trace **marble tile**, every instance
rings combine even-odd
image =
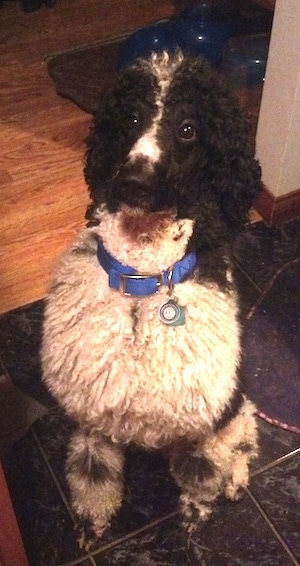
[[[244,321],[249,312],[254,305],[257,301],[260,295],[260,291],[258,287],[238,263],[234,264],[234,275],[237,288],[239,294],[240,312],[241,316],[241,320]]]
[[[299,512],[300,506],[300,454],[297,455],[258,475],[252,481],[250,491],[258,501],[281,536],[299,562],[300,560],[300,516]]]
[[[49,410],[48,414],[34,423],[32,427],[32,431],[43,451],[43,455],[61,487],[64,494],[68,497],[68,489],[65,480],[64,468],[67,452],[67,448],[71,434],[76,426],[65,414],[59,407],[54,407]]]
[[[105,532],[98,546],[102,546],[122,537],[151,522],[177,509],[179,492],[168,472],[167,462],[159,453],[146,451],[129,447],[126,455],[124,500],[122,508],[112,521],[111,528]],[[64,469],[68,442],[74,426],[63,414],[60,409],[54,408],[41,419],[35,422],[33,426],[33,431],[42,447],[44,455],[56,478],[65,497],[69,502],[69,491],[65,480]]]
[[[95,563],[88,558],[87,559],[71,561],[64,565],[60,564],[56,565],[59,566],[95,566]]]
[[[41,380],[41,373],[39,353],[40,349],[43,312],[43,300],[32,304],[0,316],[0,355],[3,365],[4,373],[8,373],[14,384],[25,393],[46,406],[52,406],[54,403]]]
[[[207,560],[207,565],[211,564],[217,566],[223,564],[229,566],[239,564],[248,566],[255,564],[259,565],[280,566],[290,565],[290,560],[279,542],[275,537],[267,524],[246,493],[241,501],[232,503],[227,501],[220,502],[210,522],[206,524],[200,533],[196,533],[192,539],[196,549],[208,548],[219,555],[219,563],[214,556],[211,562]]]
[[[295,259],[300,258],[300,218],[287,223],[277,226],[271,228],[260,222],[250,225],[237,242],[235,254],[236,258],[253,281],[262,291],[276,272],[276,271],[286,263]]]
[[[260,411],[290,429],[300,432],[300,286],[300,258],[285,265],[277,274],[261,297],[258,303],[245,324],[243,373],[247,378],[248,392]]]
[[[36,444],[32,433],[28,433],[13,448],[3,461],[3,466],[11,496],[29,560],[30,566],[57,566],[84,555],[79,548],[75,536],[73,522],[68,512]]]
[[[152,527],[109,549],[95,554],[93,558],[98,566],[125,566],[129,564],[133,566],[181,566],[185,565],[198,566],[289,566],[291,562],[285,551],[253,504],[249,497],[245,496],[241,502],[234,504],[226,502],[218,508],[210,521],[200,531],[187,536],[180,524],[179,518],[175,517]]]
[[[112,527],[95,547],[94,562],[100,565],[128,564],[144,566],[188,564],[210,566],[226,566],[262,564],[276,566],[284,566],[290,564],[283,549],[247,496],[238,504],[222,501],[218,504],[212,518],[200,533],[196,533],[187,540],[178,518],[164,521],[164,515],[177,508],[177,497],[176,488],[170,484],[164,460],[154,454],[148,454],[138,450],[130,450],[126,472],[127,492],[123,508],[113,522]],[[14,501],[30,560],[31,566],[58,566],[80,557],[72,522],[36,446],[34,435],[43,443],[43,450],[51,465],[53,473],[57,475],[65,491],[61,474],[63,463],[60,459],[64,440],[71,430],[66,424],[64,433],[60,426],[53,435],[53,429],[58,423],[58,416],[54,417],[52,410],[47,429],[47,415],[35,424],[32,431],[18,443],[5,464]],[[268,490],[264,489],[258,500],[268,497]],[[259,477],[252,479],[255,483],[253,491],[256,496],[255,487],[261,481]],[[163,522],[150,528],[155,518]],[[112,549],[105,551],[106,545],[115,545]],[[141,528],[145,529],[142,533],[134,534]]]
[[[162,518],[169,513],[178,510],[178,491],[168,473],[167,465],[163,457],[158,454],[135,449],[129,449],[127,455],[125,499],[121,510],[112,522],[112,526],[94,548],[100,548],[134,532],[138,528],[146,526],[156,519]],[[52,409],[47,415],[35,423],[33,429],[43,447],[45,455],[66,497],[69,498],[68,489],[64,477],[64,464],[67,443],[73,426],[63,415],[59,409]],[[253,463],[252,470],[255,476],[262,467],[287,454],[300,446],[300,436],[277,428],[259,419],[260,442],[261,448],[259,459]]]
[[[137,449],[128,449],[125,472],[126,484],[123,507],[114,519],[110,528],[94,547],[91,556],[79,550],[74,531],[74,522],[68,506],[69,495],[64,476],[64,465],[68,440],[74,426],[56,406],[41,382],[39,354],[43,305],[42,301],[0,316],[0,355],[4,371],[20,389],[49,408],[49,412],[33,424],[29,432],[16,443],[4,460],[4,466],[31,566],[60,566],[78,564],[85,566],[165,566],[286,566],[300,562],[300,539],[299,496],[300,456],[287,456],[300,447],[300,435],[276,427],[259,418],[260,456],[253,464],[250,492],[267,515],[267,522],[247,493],[240,503],[219,502],[211,519],[202,529],[187,537],[178,517],[178,491],[168,472],[168,466],[162,455]],[[278,227],[269,228],[261,222],[250,226],[239,241],[236,252],[238,285],[241,294],[242,318],[245,317],[278,269],[288,262],[300,258],[300,219]],[[271,528],[272,524],[295,557],[294,563]],[[288,297],[284,311],[291,307]],[[280,295],[272,301],[280,303]]]
[[[280,458],[284,457],[300,447],[300,435],[283,429],[276,426],[272,425],[260,418],[257,419],[258,424],[259,442],[259,458],[252,463],[251,468],[253,475],[254,475],[262,468],[269,465]]]

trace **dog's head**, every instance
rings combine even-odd
[[[261,188],[261,173],[259,165],[254,156],[254,141],[249,134],[249,126],[242,116],[237,102],[222,78],[201,58],[188,58],[179,53],[171,56],[165,53],[145,60],[140,60],[120,74],[115,85],[105,96],[96,115],[87,143],[85,177],[89,187],[92,203],[86,215],[92,221],[95,209],[103,203],[109,212],[116,212],[122,205],[148,212],[175,210],[178,217],[196,219],[203,216],[208,220],[218,216],[227,227],[238,228],[246,221],[248,209]]]

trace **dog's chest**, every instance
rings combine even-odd
[[[167,299],[165,292],[143,298],[124,297],[113,291],[94,317],[83,325],[76,363],[78,368],[82,365],[82,371],[78,372],[80,383],[80,409],[93,424],[101,423],[101,428],[109,434],[113,432],[119,440],[125,441],[127,436],[140,442],[146,422],[157,430],[157,438],[171,427],[174,434],[183,426],[185,430],[199,426],[211,425],[213,419],[229,397],[234,386],[239,355],[239,341],[234,299],[224,295],[215,288],[204,287],[190,281],[177,286],[178,303],[185,308],[186,322],[179,326],[169,326],[160,321],[159,308]],[[83,354],[90,348],[88,367]],[[74,388],[69,399],[69,403],[74,404]],[[91,341],[89,324],[93,332]]]
[[[156,445],[181,434],[183,430],[202,428],[211,424],[224,408],[236,384],[236,368],[239,362],[240,348],[235,295],[221,292],[216,285],[202,285],[190,279],[173,287],[179,306],[186,311],[184,324],[171,326],[162,322],[159,311],[168,300],[167,285],[154,295],[142,297],[125,296],[108,286],[108,276],[97,263],[94,250],[94,240],[87,232],[82,243],[67,256],[58,273],[53,296],[49,298],[43,353],[45,379],[57,398],[74,417],[123,441],[132,440],[149,445]],[[151,441],[143,437],[149,427],[156,431]]]

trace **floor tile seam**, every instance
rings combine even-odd
[[[260,293],[262,293],[264,289],[264,288],[257,283],[246,269],[242,264],[237,258],[234,254],[233,256],[233,261],[236,265],[242,272],[247,278],[249,282],[250,283],[254,286],[256,291]]]
[[[119,538],[110,543],[107,544],[100,548],[87,552],[84,556],[64,564],[61,566],[74,566],[79,565],[88,559],[92,566],[97,566],[93,558],[94,557],[128,540],[133,537],[150,529],[157,525],[162,523],[173,517],[178,515],[179,511],[177,510],[163,517],[153,521],[140,529],[136,529],[127,535]],[[36,433],[33,429],[32,434],[49,472],[70,517],[74,525],[77,523],[67,500],[62,490],[46,454]]]
[[[152,521],[146,525],[135,530],[127,534],[122,536],[111,542],[106,544],[102,547],[90,552],[91,557],[99,556],[105,552],[137,536],[146,532],[159,525],[164,523],[180,514],[179,510],[176,510],[162,517]],[[63,565],[65,566],[70,566],[69,565]]]
[[[70,506],[66,497],[54,472],[46,454],[38,437],[38,436],[34,430],[31,430],[36,443],[45,463],[49,473],[62,500],[71,519],[74,525],[76,524],[75,517]]]
[[[90,560],[92,566],[98,566],[92,557],[103,553],[111,548],[123,543],[133,537],[148,530],[157,525],[166,521],[174,516],[178,515],[180,511],[177,510],[161,518],[152,521],[140,529],[136,529],[127,535],[125,535],[93,551],[88,551],[84,556],[64,564],[61,566],[74,566],[79,565],[86,560]],[[32,434],[49,472],[70,517],[74,525],[76,524],[76,520],[71,508],[66,498],[44,450],[36,432],[32,429]]]
[[[79,566],[82,564],[87,563],[87,560],[89,560],[90,564],[90,566],[97,566],[95,562],[88,556],[84,556],[77,559],[75,559],[59,565],[60,566]]]
[[[40,452],[49,473],[62,500],[68,514],[75,528],[76,522],[75,517],[66,497],[54,472],[46,454],[38,437],[38,436],[33,429],[31,432]],[[62,566],[74,566],[79,565],[89,559],[91,566],[97,566],[89,552],[85,552],[87,553],[79,558],[69,562]]]
[[[250,473],[250,478],[252,479],[273,468],[276,467],[297,456],[300,455],[300,447],[299,447],[269,463],[251,472]]]
[[[255,506],[270,529],[274,536],[283,548],[286,553],[290,559],[292,564],[295,566],[300,566],[300,564],[296,558],[286,542],[277,529],[271,520],[249,488],[246,488],[246,491],[252,502]]]

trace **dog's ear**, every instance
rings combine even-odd
[[[219,92],[217,96],[216,111],[211,113],[209,120],[214,124],[210,125],[209,142],[209,159],[213,165],[210,182],[213,186],[213,191],[217,198],[225,220],[228,220],[228,224],[239,228],[247,221],[249,209],[262,189],[261,172],[261,167],[255,155],[255,135],[253,131],[253,125],[245,116],[236,97],[221,78]]]
[[[238,228],[247,221],[250,208],[262,189],[261,172],[261,168],[259,163],[255,156],[255,140],[252,132],[252,128],[241,115],[236,114],[232,123],[232,127],[228,133],[227,152],[226,158],[227,160],[228,176],[222,176],[223,167],[220,168],[220,182],[218,190],[219,194],[221,210],[229,217],[231,222],[236,223]]]
[[[84,175],[88,188],[91,200],[91,203],[88,208],[86,213],[86,217],[89,221],[93,221],[93,213],[99,204],[105,200],[105,190],[106,192],[105,182],[112,170],[114,157],[113,146],[114,142],[110,124],[110,102],[112,89],[109,89],[103,96],[94,115],[89,134],[85,140],[86,146],[86,150],[84,162]],[[107,152],[107,146],[111,147],[111,152]]]

